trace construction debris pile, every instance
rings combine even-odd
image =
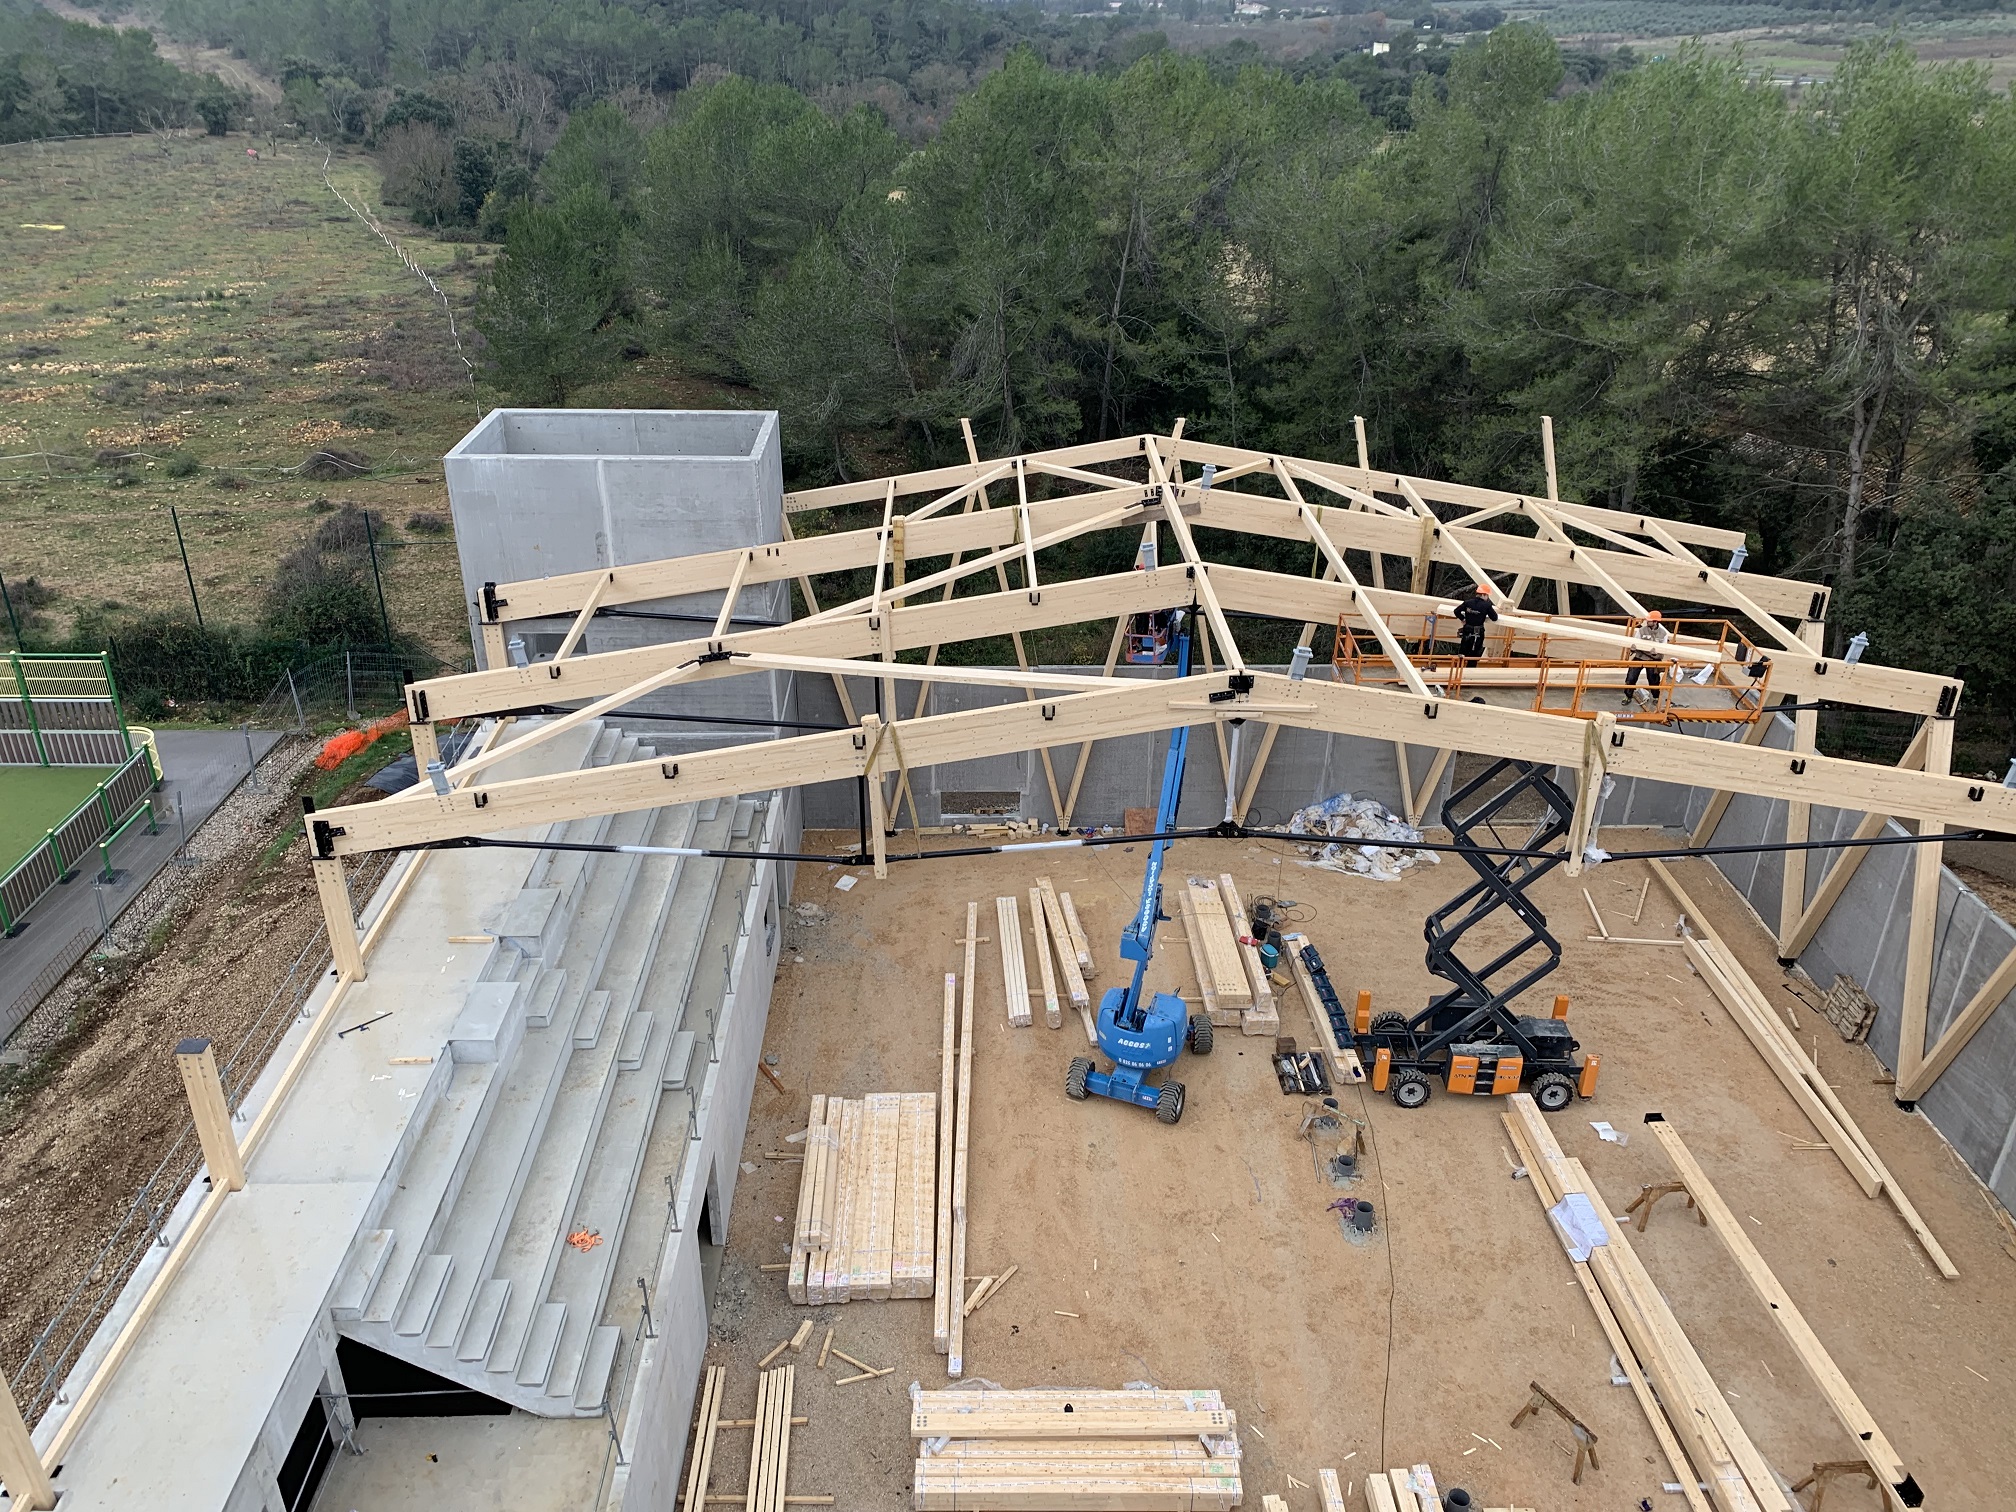
[[[1423,832],[1372,799],[1355,799],[1346,791],[1296,811],[1286,826],[1292,833],[1330,837],[1332,843],[1303,847],[1311,858],[1302,864],[1383,881],[1398,881],[1405,871],[1423,862],[1439,864],[1439,854],[1415,848],[1424,840]]]
[[[957,1508],[961,1512],[1038,1507],[1064,1512],[1077,1508],[1191,1509],[1201,1512],[1240,1506],[1242,1491],[1236,1418],[1214,1390],[1008,1390],[978,1383],[974,1386],[942,1391],[912,1390],[911,1436],[917,1443],[912,1506],[920,1511]]]
[[[858,1100],[820,1094],[812,1096],[788,1280],[791,1301],[811,1305],[932,1296],[934,1287],[934,1232],[937,1203],[937,1093],[875,1093]]]

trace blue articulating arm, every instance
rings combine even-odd
[[[1154,1109],[1162,1122],[1174,1124],[1181,1116],[1186,1093],[1182,1082],[1150,1083],[1146,1075],[1174,1063],[1187,1043],[1194,1053],[1209,1053],[1212,1027],[1207,1017],[1190,1018],[1182,996],[1172,993],[1145,994],[1145,978],[1161,913],[1161,879],[1169,841],[1159,838],[1151,843],[1138,911],[1121,934],[1121,956],[1135,965],[1129,986],[1111,988],[1103,994],[1096,1021],[1098,1049],[1115,1064],[1110,1072],[1101,1072],[1090,1058],[1074,1059],[1066,1079],[1067,1096],[1079,1101],[1091,1094]],[[1156,818],[1156,832],[1159,837],[1174,829],[1187,759],[1188,728],[1178,726],[1172,733]],[[1190,636],[1180,627],[1175,639],[1178,676],[1187,676],[1190,669]]]

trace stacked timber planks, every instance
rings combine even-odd
[[[1036,918],[1039,934],[1047,927],[1054,946],[1064,989],[1081,1018],[1089,1042],[1096,1046],[1097,1040],[1087,983],[1090,960],[1089,948],[1081,958],[1078,941],[1082,931],[1075,931],[1075,910],[1067,916],[1063,900],[1047,876],[1032,891],[1032,911],[1040,898],[1041,912]]]
[[[1018,899],[1013,896],[997,897],[997,938],[1001,957],[1007,1021],[1013,1027],[1030,1027],[1033,1021],[1025,957],[1023,952]]]
[[[912,1505],[921,1512],[1069,1512],[1074,1508],[1106,1512],[1210,1512],[1239,1506],[1243,1490],[1236,1418],[1215,1391],[1037,1389],[1018,1391],[992,1389],[913,1392],[912,1438],[918,1443]]]
[[[782,1512],[785,1506],[796,1368],[788,1365],[759,1374],[755,1432],[744,1512]]]
[[[1248,932],[1248,916],[1234,879],[1228,872],[1219,877],[1220,897],[1227,911],[1230,924],[1251,989],[1251,1004],[1242,1011],[1241,1026],[1243,1034],[1273,1037],[1279,1034],[1280,1022],[1272,987],[1261,959],[1258,946]]]
[[[859,1100],[818,1094],[812,1100],[787,1286],[791,1301],[805,1305],[931,1296],[935,1271],[934,1225],[937,1206],[936,1093],[875,1093]]]
[[[1045,1024],[1052,1029],[1061,1027],[1062,1020],[1057,978],[1052,962],[1052,943],[1041,889],[1033,886],[1029,891],[1032,933],[1040,972],[1045,1008]]]

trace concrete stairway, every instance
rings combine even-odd
[[[682,1086],[695,1052],[695,1025],[684,1023],[689,988],[719,997],[723,924],[732,940],[738,897],[722,887],[724,862],[701,858],[556,851],[544,853],[499,921],[482,981],[469,995],[410,1134],[381,1187],[380,1212],[361,1232],[331,1301],[337,1328],[364,1343],[543,1416],[591,1415],[601,1410],[621,1335],[603,1316],[641,1170],[668,1086]],[[747,805],[713,802],[555,825],[546,838],[574,842],[713,847],[748,831]],[[591,747],[591,765],[649,756],[633,739],[605,729]],[[705,1010],[696,1003],[698,1058],[706,1056]],[[568,1242],[576,1232],[596,1236],[584,1249]],[[748,863],[724,863],[742,877]]]

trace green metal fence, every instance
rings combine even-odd
[[[135,752],[107,654],[84,656],[13,651],[0,671],[0,765],[115,766],[127,761]]]
[[[144,817],[151,834],[159,827],[151,797],[161,778],[149,746],[142,745],[62,821],[50,828],[30,852],[0,877],[0,931],[9,936],[18,932],[24,915],[56,886],[69,879],[92,852],[97,850],[101,878],[111,878],[111,845]]]

